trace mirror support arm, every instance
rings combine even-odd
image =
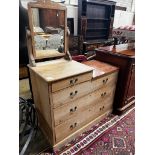
[[[30,66],[35,67],[36,65],[34,57],[32,51],[32,40],[30,32],[30,30],[26,29],[26,32],[27,44],[28,51],[29,61]]]
[[[69,39],[70,31],[68,27],[67,28],[67,44],[66,42],[67,46],[68,44],[66,54],[64,58],[67,60],[70,60],[71,62],[72,58],[71,55],[68,48],[69,48]]]

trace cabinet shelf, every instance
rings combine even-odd
[[[85,38],[89,40],[90,39],[94,39],[97,38],[95,39],[99,38],[103,38],[108,36],[106,35],[99,36],[97,35],[95,36],[88,36]]]
[[[87,28],[87,31],[98,30],[107,30],[109,28]]]
[[[101,20],[110,21],[110,19],[106,18],[87,18],[87,20]]]
[[[79,19],[78,25],[78,34],[80,35],[81,39],[81,41],[79,41],[79,45],[80,49],[83,53],[87,53],[88,52],[90,48],[87,48],[91,45],[89,43],[93,44],[94,42],[94,46],[95,48],[96,44],[103,44],[100,42],[104,42],[110,38],[111,38],[112,34],[112,29],[111,25],[113,25],[115,9],[116,2],[112,1],[104,0],[79,0],[78,3],[78,21]],[[90,42],[87,44],[88,40]],[[86,43],[85,45],[82,43]]]

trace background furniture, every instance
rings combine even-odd
[[[134,104],[135,100],[135,50],[133,49],[128,49],[128,44],[119,44],[121,45],[116,45],[116,47],[113,46],[101,47],[100,48],[96,50],[96,58],[94,59],[99,60],[105,62],[106,62],[115,66],[119,67],[118,83],[117,84],[116,93],[114,101],[114,112],[121,113],[127,109]]]
[[[106,41],[111,37],[113,25],[114,15],[115,10],[115,6],[116,2],[104,0],[103,1],[97,0],[79,0],[78,17],[78,33],[80,36],[81,43],[80,46],[84,53],[90,50],[94,50],[97,47],[102,46],[106,43],[103,41]]]
[[[80,54],[79,43],[79,37],[77,36],[70,35],[69,38],[69,49],[70,53],[72,56],[79,55]]]
[[[132,43],[134,46],[135,38],[135,25],[131,25],[129,26],[123,26],[113,29],[112,34],[112,35],[115,39],[115,45],[118,44],[128,43]]]

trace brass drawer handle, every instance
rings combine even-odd
[[[128,102],[126,99],[124,103],[127,104]]]
[[[73,80],[70,80],[70,84],[74,84]]]
[[[101,97],[104,97],[106,94],[106,92],[105,92],[101,94]]]
[[[72,91],[70,94],[70,97],[74,97],[74,95]]]
[[[78,79],[77,77],[74,81],[74,85],[78,80]]]
[[[74,111],[78,110],[77,109],[76,105],[74,108]]]
[[[70,125],[70,129],[72,130],[73,129],[77,126],[77,123],[72,124],[74,125]]]
[[[104,84],[106,80],[104,78],[103,82]]]
[[[104,106],[100,108],[100,111],[102,111],[105,107]]]
[[[72,124],[70,127],[70,129],[73,129],[74,128]]]
[[[70,94],[71,99],[72,98],[78,93],[77,89],[74,93],[72,91]]]
[[[103,80],[103,83],[106,84],[108,80],[108,78],[107,78]]]
[[[70,84],[73,85],[78,81],[78,78],[75,79],[73,80],[74,79],[70,80]]]
[[[72,113],[76,111],[77,109],[76,105],[75,107],[70,109],[71,114]]]

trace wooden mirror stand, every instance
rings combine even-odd
[[[69,35],[69,30],[67,26],[67,11],[65,5],[47,0],[39,0],[35,2],[29,2],[28,5],[29,26],[29,29],[26,30],[27,40],[28,53],[29,57],[29,62],[30,66],[36,66],[36,60],[42,61],[40,60],[44,59],[61,58],[63,57],[68,60],[72,60],[68,49]],[[35,39],[36,35],[38,37],[42,37],[44,42],[44,44],[48,45],[48,48],[44,47],[43,48],[38,50],[36,46],[37,43]],[[58,49],[50,49],[50,45],[53,46],[58,42],[57,40],[58,38],[62,43],[61,47],[60,45],[58,46],[62,48],[60,52],[60,48],[56,47]],[[37,28],[42,30],[42,32],[36,31],[35,30],[37,24]],[[41,46],[42,42],[39,40],[37,45]],[[62,32],[61,35],[57,33],[61,28]],[[39,14],[33,14],[35,10]],[[51,40],[46,37],[50,35]],[[55,43],[53,40],[55,35]],[[48,44],[48,40],[50,40],[49,42]],[[62,36],[61,41],[60,39]],[[47,18],[44,17],[48,16],[47,17]]]

